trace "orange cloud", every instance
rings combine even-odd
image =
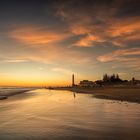
[[[94,46],[93,45],[93,43],[96,42],[101,42],[105,41],[97,36],[93,36],[95,35],[88,34],[87,36],[82,38],[74,44],[77,46],[88,47]]]
[[[128,23],[126,23],[120,22],[122,23],[117,23],[111,27],[111,28],[109,32],[112,36],[113,37],[121,36],[126,35],[131,35],[131,34],[140,30],[140,20],[136,21],[134,21],[129,23],[129,20]]]
[[[83,27],[85,26],[78,25],[80,26],[74,25],[70,27],[72,33],[76,35],[81,35],[88,34],[90,31],[90,29]]]
[[[91,0],[88,4],[86,3],[84,4],[74,0],[70,2],[66,2],[62,4],[58,4],[61,5],[55,9],[57,9],[57,16],[61,17],[63,20],[67,21],[69,27],[69,31],[75,35],[76,36],[85,35],[86,37],[81,38],[76,41],[75,46],[79,46],[86,47],[93,46],[94,42],[100,42],[104,47],[104,42],[106,42],[113,45],[114,46],[125,47],[129,46],[130,42],[134,43],[136,39],[140,39],[140,33],[138,33],[140,30],[140,20],[138,16],[137,15],[133,16],[127,16],[131,13],[128,13],[128,15],[125,13],[127,17],[125,18],[119,13],[126,9],[124,9],[127,3],[128,2],[118,1],[114,1],[109,4],[111,4],[109,8],[108,7],[105,3],[100,3],[100,5],[97,1],[97,5],[95,8],[94,5]],[[80,7],[75,7],[74,4],[75,2],[79,3]],[[94,36],[94,38],[92,37],[91,36]],[[90,37],[89,36],[90,33]]]
[[[57,42],[61,41],[67,38],[69,35],[65,33],[61,33],[49,31],[48,29],[45,29],[37,27],[24,27],[22,28],[16,29],[10,33],[10,36],[18,41],[28,44],[37,45],[41,44],[45,44]]]
[[[140,38],[140,20],[136,19],[132,22],[129,21],[133,19],[131,19],[124,21],[117,20],[119,21],[117,21],[112,18],[108,24],[107,26],[103,25],[96,25],[92,20],[86,24],[86,23],[81,20],[79,21],[73,21],[70,25],[70,31],[77,36],[78,35],[85,35],[85,36],[80,38],[75,44],[75,46],[79,46],[86,47],[95,46],[93,45],[95,42],[99,42],[103,44],[105,43],[103,42],[108,42],[113,44],[115,46],[123,47],[127,47],[131,41],[131,43],[133,43],[137,40],[139,40]]]
[[[140,58],[132,58],[128,56],[131,56],[140,55],[140,48],[131,48],[129,49],[121,49],[108,54],[107,54],[97,57],[97,60],[101,62],[105,62],[116,61],[131,61],[129,60],[133,61],[140,60]],[[127,57],[128,58],[125,57],[126,55]]]

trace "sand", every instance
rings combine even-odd
[[[113,100],[126,101],[131,102],[140,103],[140,87],[96,87],[94,88],[56,88],[58,91],[58,89],[63,90],[61,89],[65,90],[69,90],[77,93],[84,93],[93,94],[94,97],[102,99],[109,99]]]
[[[126,101],[131,102],[140,103],[140,87],[100,87],[88,88],[74,87],[76,88],[66,87],[62,88],[58,87],[59,88],[54,88],[52,89],[59,90],[65,90],[74,91],[72,92],[87,94],[85,93],[92,94],[93,94],[94,97],[102,99],[109,99],[113,100]],[[34,89],[10,89],[8,90],[0,90],[0,100],[6,99],[10,96],[11,96],[22,93],[32,90]]]

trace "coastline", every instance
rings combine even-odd
[[[31,89],[27,88],[23,89],[18,89],[12,88],[14,89],[0,89],[0,100],[2,100],[6,99],[10,96],[12,96],[23,93],[33,90],[34,89],[29,88]]]
[[[68,88],[66,87],[64,88],[52,88],[55,90],[67,90],[72,91],[76,93],[87,94],[91,94],[95,97],[101,99],[106,99],[113,100],[124,101],[136,103],[140,103],[140,87],[102,87],[86,88],[82,88],[76,87],[72,88],[68,87]]]
[[[56,90],[66,90],[81,94],[92,94],[94,98],[104,99],[113,100],[124,101],[136,103],[140,103],[140,87],[95,87],[91,88],[75,87],[55,87],[53,88],[49,88],[47,89]],[[0,89],[0,100],[2,100],[6,99],[10,96],[15,96],[13,95],[24,93],[35,89],[33,88],[22,88],[17,89],[13,88],[14,89]]]

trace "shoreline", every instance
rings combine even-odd
[[[86,88],[73,87],[75,88],[67,87],[63,88],[52,88],[55,90],[66,90],[71,91],[76,93],[87,94],[92,94],[95,98],[104,99],[112,100],[123,101],[131,102],[136,103],[140,103],[140,87],[102,87]]]
[[[9,89],[6,91],[3,90],[3,92],[1,89],[0,94],[0,100],[4,100],[9,98],[8,97],[12,96],[23,93],[33,90],[34,89]]]
[[[53,88],[49,88],[47,89],[54,90],[65,90],[81,94],[89,94],[93,95],[93,97],[101,99],[115,100],[120,101],[124,101],[136,103],[140,103],[140,87],[95,87],[91,88],[75,87],[55,87]],[[0,100],[4,100],[8,98],[10,96],[12,96],[23,93],[33,90],[35,90],[30,88],[31,89],[26,88],[28,89],[12,89],[4,90],[0,90]]]

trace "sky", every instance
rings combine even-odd
[[[129,80],[133,77],[140,80],[140,9],[139,11],[140,4],[140,0],[19,0],[1,0],[0,3],[0,80],[0,85],[3,86],[34,86],[38,85],[42,86],[59,85],[71,85],[71,74],[75,74],[76,83],[83,79],[94,80],[101,79],[103,74],[107,73],[109,74],[118,73],[122,79],[127,79]]]

